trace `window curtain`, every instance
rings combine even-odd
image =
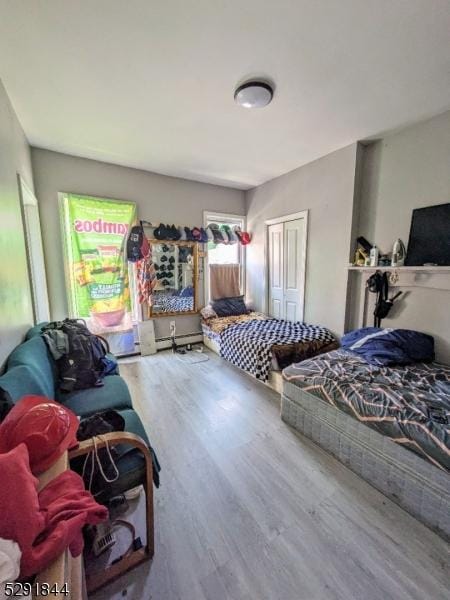
[[[234,297],[241,295],[240,286],[240,264],[212,264],[209,266],[210,274],[210,294],[211,300],[216,300],[221,298]]]

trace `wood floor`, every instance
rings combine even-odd
[[[121,364],[121,372],[129,384],[136,407],[141,416],[162,464],[162,487],[155,492],[156,533],[156,554],[152,564],[147,563],[95,595],[96,600],[126,597],[130,600],[436,600],[449,598],[449,548],[446,543],[307,439],[297,435],[280,420],[278,395],[213,354],[208,362],[191,365],[167,351],[155,356],[133,359]]]

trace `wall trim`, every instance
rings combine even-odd
[[[302,211],[266,220],[264,225],[272,225],[282,223],[289,221],[296,220],[302,218],[306,218],[306,224],[307,226],[308,213],[308,209]]]

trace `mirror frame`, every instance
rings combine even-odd
[[[164,244],[178,246],[193,247],[193,273],[194,295],[194,309],[190,311],[157,312],[153,312],[153,306],[149,307],[149,318],[160,318],[167,317],[186,316],[198,314],[199,310],[198,295],[199,269],[198,242],[190,241],[160,240],[154,239],[148,239],[148,243],[152,246],[159,244]]]

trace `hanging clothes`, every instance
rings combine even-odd
[[[138,300],[141,305],[147,303],[151,307],[153,303],[153,291],[156,286],[158,281],[156,275],[156,271],[153,263],[151,246],[149,244],[147,256],[136,262],[138,289]]]

